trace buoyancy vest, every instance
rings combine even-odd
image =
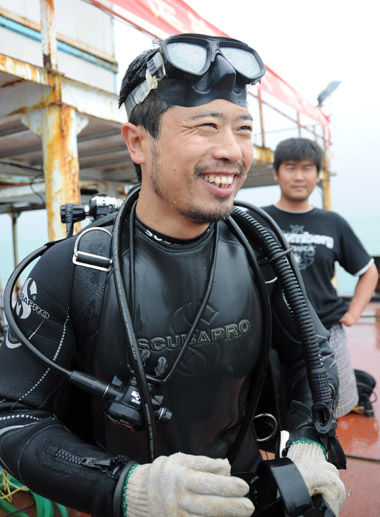
[[[173,413],[171,422],[157,425],[158,453],[167,455],[177,451],[193,454],[203,454],[213,457],[225,457],[244,418],[247,395],[251,378],[262,345],[262,323],[261,306],[244,248],[222,222],[220,228],[214,285],[208,302],[185,355],[166,384],[158,389],[158,394],[164,395],[165,404]],[[138,223],[135,234],[135,292],[129,293],[129,248],[123,249],[123,268],[130,300],[134,328],[146,372],[158,378],[165,376],[170,369],[185,339],[205,291],[210,269],[210,250],[213,240],[213,227],[198,238],[178,245],[160,240]],[[127,381],[130,374],[130,364],[127,346],[121,324],[112,273],[108,277],[92,361],[91,370],[101,380],[111,381],[114,375]],[[128,455],[140,462],[148,462],[145,433],[131,430],[114,423],[105,416],[104,400],[94,399],[94,426],[97,443],[108,450]],[[124,226],[123,242],[129,242],[128,225]]]

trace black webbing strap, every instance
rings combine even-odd
[[[95,339],[97,334],[107,277],[112,265],[112,261],[110,257],[111,237],[111,228],[93,227],[80,233],[75,244],[73,261],[76,265],[74,273],[71,300],[71,315],[74,325],[77,342],[76,347],[76,357],[81,367],[87,370],[91,363]]]
[[[257,470],[257,476],[254,480],[251,489],[250,495],[255,505],[255,510],[254,515],[258,517],[335,517],[335,515],[324,499],[320,496],[314,496],[310,498],[308,490],[304,480],[296,465],[288,458],[279,458],[272,460],[266,460],[261,462]]]

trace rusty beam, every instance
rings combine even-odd
[[[121,124],[125,123],[127,119],[126,110],[118,108],[118,95],[108,92],[68,78],[62,77],[62,102],[68,104],[74,105],[78,111],[86,115],[95,117],[99,119],[115,122]]]
[[[116,94],[92,87],[84,83],[67,78],[56,72],[51,73],[44,69],[2,54],[0,54],[0,73],[4,74],[3,85],[0,89],[0,116],[8,116],[19,113],[25,113],[58,102],[74,106],[79,112],[96,118],[121,124],[125,122],[127,118],[125,111],[118,108],[118,98]]]
[[[47,72],[42,68],[6,55],[0,53],[0,72],[3,72],[10,76],[43,85],[52,87],[54,86],[54,82]]]

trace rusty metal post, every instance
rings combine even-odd
[[[325,137],[325,131],[323,127],[323,152],[324,150],[322,169],[320,173],[321,186],[322,192],[322,204],[324,209],[331,211],[332,209],[331,187],[330,178],[330,174],[329,170],[331,165],[330,160],[327,154],[327,149]],[[334,267],[334,274],[331,280],[333,286],[337,291],[338,287],[338,280],[336,270],[336,264]]]
[[[88,118],[76,112],[74,107],[57,103],[48,106],[40,110],[35,110],[25,114],[22,118],[23,123],[37,135],[42,137],[43,160],[49,240],[55,240],[65,237],[65,228],[60,219],[60,205],[70,202],[80,204],[79,163],[77,145],[77,135],[88,122]]]
[[[324,158],[324,164],[320,174],[322,194],[322,198],[323,208],[326,210],[332,210],[331,190],[330,177],[330,173],[327,168],[330,164],[328,158],[325,153]],[[338,280],[336,270],[336,266],[334,266],[335,272],[331,280],[331,282],[335,289],[339,288],[338,287]]]
[[[259,86],[258,89],[258,99],[259,107],[260,125],[261,135],[262,147],[264,148],[266,147],[265,142],[265,134],[263,116],[263,108],[261,94],[261,90]]]
[[[13,247],[13,251],[14,269],[18,265],[19,259],[18,243],[17,228],[17,220],[20,214],[16,212],[12,209],[10,213],[10,214],[12,221],[12,235]]]
[[[329,157],[327,154],[327,149],[325,137],[325,131],[323,127],[323,160],[322,169],[320,175],[321,184],[322,192],[322,204],[324,209],[328,210],[332,210],[331,188],[330,179],[330,174],[329,170],[331,165]]]
[[[11,208],[10,217],[11,215],[12,223],[12,236],[13,252],[13,256],[14,268],[16,268],[19,262],[19,250],[18,239],[17,224],[17,220],[20,214],[16,212],[13,208]],[[18,278],[15,285],[15,290],[17,294],[20,290],[21,286],[20,282],[20,278]]]
[[[46,203],[49,239],[54,240],[65,237],[65,228],[60,219],[60,205],[70,202],[80,204],[79,167],[77,145],[76,112],[73,107],[65,105],[52,105],[42,110],[42,130],[43,160],[46,194]]]
[[[56,36],[54,9],[54,0],[40,0],[41,33],[41,39],[43,58],[44,68],[48,71],[58,71],[58,58]]]
[[[322,200],[323,208],[327,210],[332,210],[331,192],[330,175],[329,171],[325,169],[321,171],[320,176],[322,192]]]
[[[55,101],[46,107],[34,117],[34,131],[42,135],[43,160],[46,194],[46,203],[49,240],[55,240],[65,237],[65,228],[60,219],[60,205],[70,202],[80,204],[79,165],[76,134],[80,131],[75,109],[71,106],[62,104],[62,96],[61,79],[58,69],[58,62],[55,23],[54,8],[54,0],[40,0],[41,27],[42,47],[44,68],[54,79],[54,92]]]

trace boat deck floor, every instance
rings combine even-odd
[[[359,321],[352,328],[346,328],[348,345],[354,368],[364,370],[372,374],[378,380],[375,390],[378,394],[378,400],[373,403],[374,411],[374,417],[367,417],[362,414],[355,414],[351,413],[339,419],[338,424],[337,434],[347,456],[347,470],[340,470],[340,475],[345,484],[347,496],[339,517],[369,517],[380,516],[380,432],[379,428],[380,418],[380,302],[372,302],[368,306]],[[20,509],[30,506],[32,499],[21,495],[15,498],[15,502]],[[73,510],[68,510],[69,517],[88,517],[86,514]],[[36,513],[34,508],[26,511],[30,517],[35,517]],[[0,510],[0,517],[7,515],[5,511]],[[61,515],[56,511],[55,516]]]
[[[339,419],[337,433],[347,457],[347,470],[341,470],[340,475],[346,487],[346,499],[338,517],[369,517],[380,516],[380,377],[380,302],[373,302],[368,305],[359,321],[352,327],[346,329],[348,343],[352,364],[355,369],[365,370],[374,376],[377,381],[376,391],[379,398],[373,403],[374,411],[374,417],[367,417],[362,414],[351,413]]]

